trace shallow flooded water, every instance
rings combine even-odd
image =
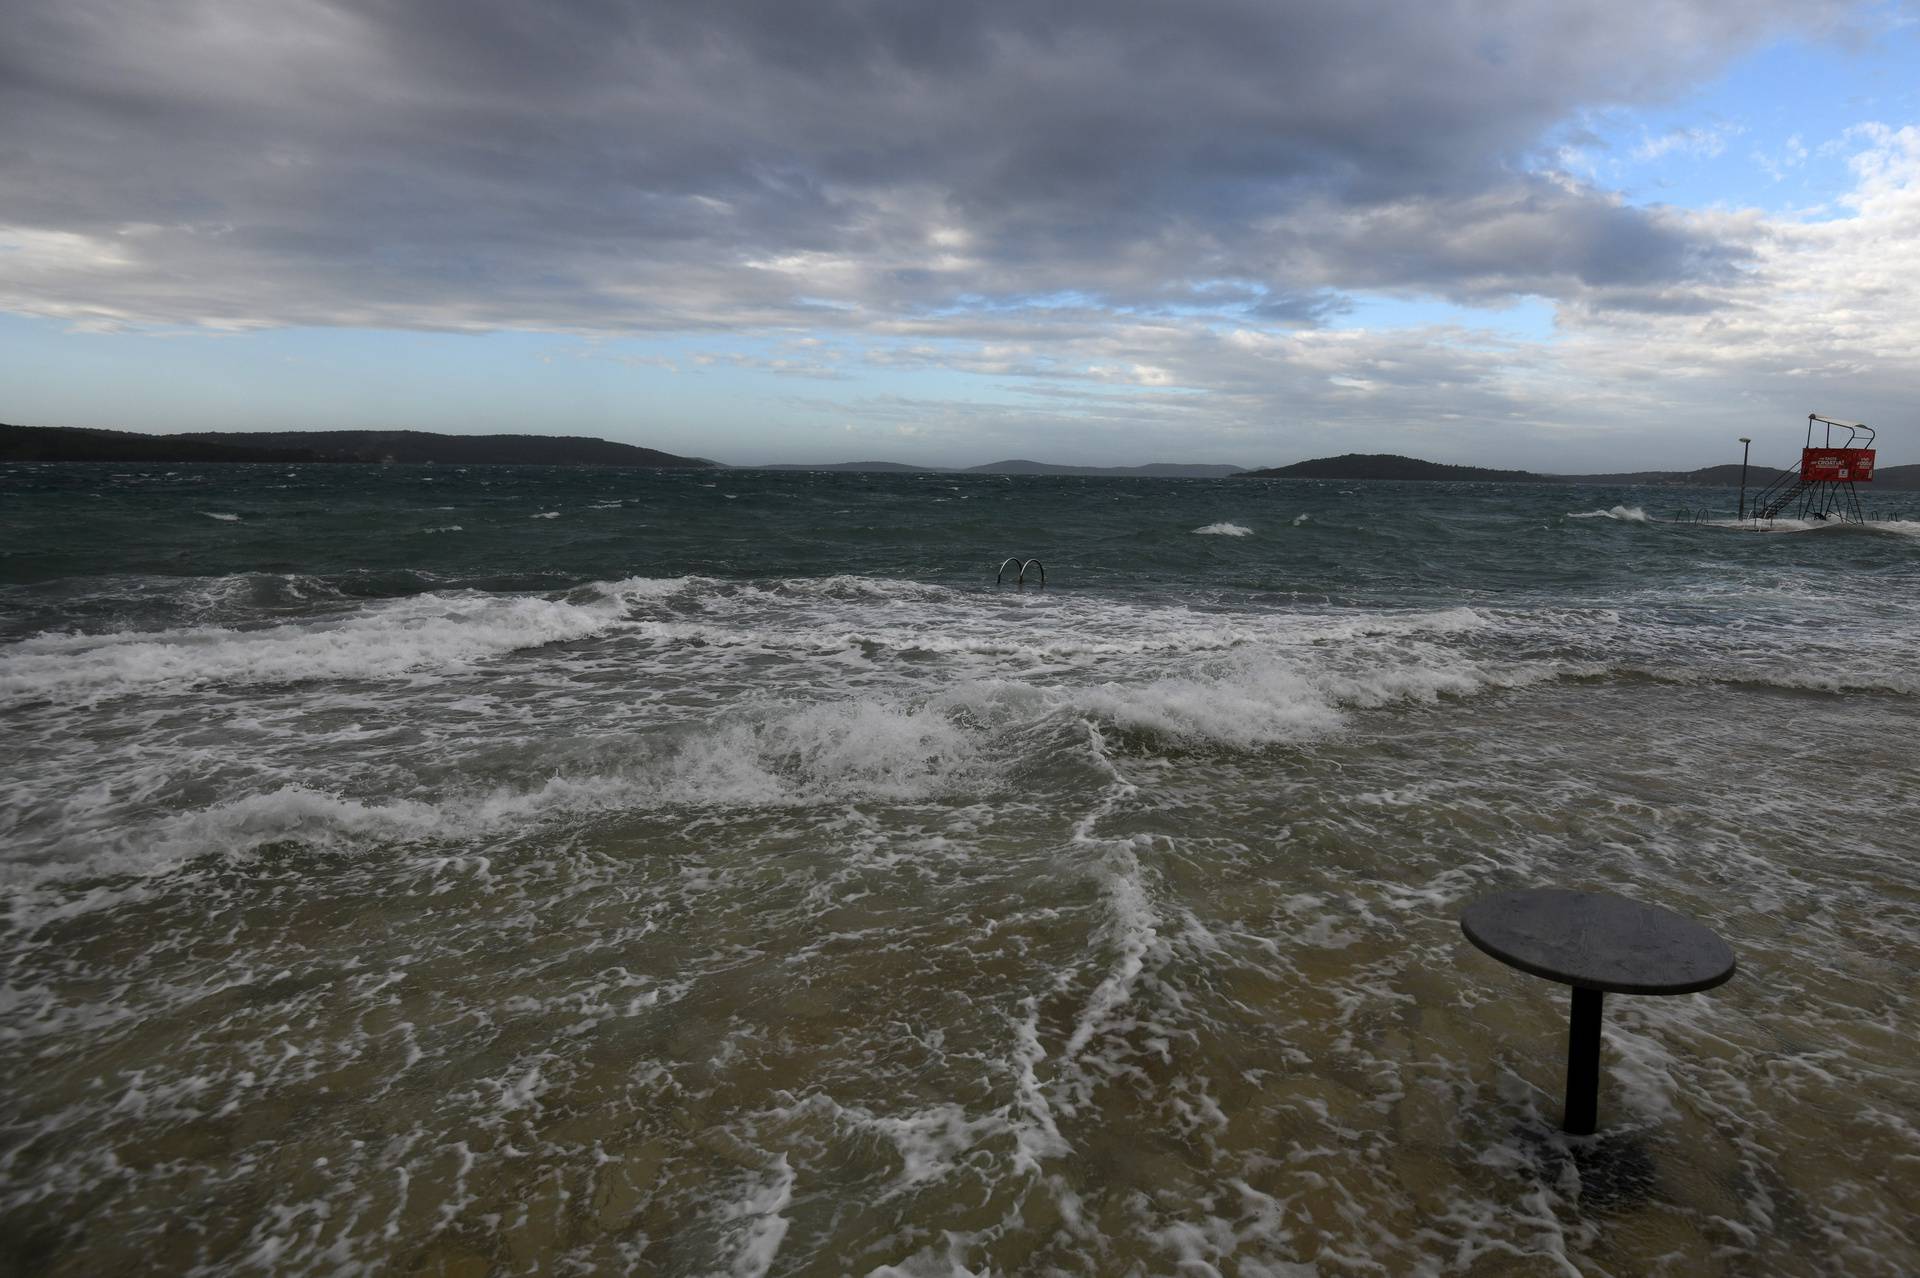
[[[0,1132],[0,1267],[19,1273],[1304,1274],[1902,1274],[1920,1268],[1920,1070],[1912,1061],[1920,946],[1920,751],[1915,750],[1920,542],[1896,526],[1764,536],[1634,517],[1608,495],[1533,488],[956,481],[946,497],[1104,552],[1050,561],[1047,591],[996,591],[939,549],[975,526],[887,522],[925,489],[793,475],[740,480],[770,572],[723,536],[743,518],[682,476],[608,498],[597,474],[515,479],[538,534],[523,544],[509,498],[457,487],[441,521],[496,531],[490,582],[459,552],[417,549],[414,567],[337,565],[358,521],[289,565],[282,522],[324,521],[330,473],[249,505],[201,486],[115,491],[209,562],[197,575],[11,565],[0,679],[7,730]],[[1615,891],[1701,919],[1734,946],[1740,973],[1706,995],[1608,998],[1599,1137],[1559,1135],[1568,994],[1502,966],[1463,940],[1457,915],[1477,894],[1541,884]],[[850,573],[831,516],[779,515],[782,501],[864,512],[880,532]],[[611,566],[613,534],[555,531],[640,512],[669,530]],[[425,518],[417,477],[381,517]]]

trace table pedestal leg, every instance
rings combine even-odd
[[[1563,1130],[1573,1135],[1591,1135],[1596,1129],[1603,992],[1575,986],[1572,992]]]

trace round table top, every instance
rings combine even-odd
[[[1671,911],[1610,894],[1556,889],[1536,889],[1495,894],[1473,902],[1461,913],[1461,930],[1478,948],[1513,967],[1556,982],[1607,992],[1646,994],[1678,994],[1706,990],[1722,984],[1734,974],[1736,963],[1732,950],[1709,929]]]

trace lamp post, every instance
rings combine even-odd
[[[1743,443],[1743,455],[1740,491],[1739,520],[1743,521],[1745,517],[1744,504],[1744,492],[1747,474],[1748,456],[1751,441],[1749,437],[1740,437],[1739,442]]]

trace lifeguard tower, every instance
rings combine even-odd
[[[1783,516],[1814,521],[1837,520],[1860,523],[1864,520],[1855,485],[1872,481],[1875,461],[1875,431],[1863,423],[1840,421],[1809,413],[1806,439],[1799,470],[1785,470],[1750,502],[1745,499],[1743,481],[1740,518],[1769,521]],[[1816,446],[1812,438],[1816,424],[1824,428],[1823,443]],[[1836,441],[1836,431],[1846,433]]]

